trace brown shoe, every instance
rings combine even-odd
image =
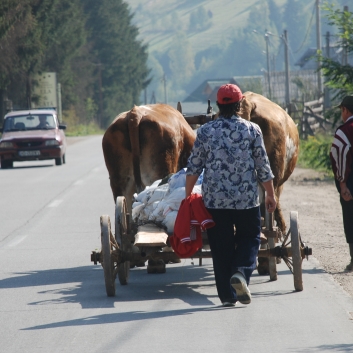
[[[349,262],[351,263],[347,265],[345,269],[347,271],[353,271],[353,262]]]

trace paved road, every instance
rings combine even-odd
[[[0,326],[0,352],[16,353],[59,352],[130,352],[171,352],[332,352],[353,351],[353,300],[321,269],[314,257],[303,263],[304,292],[294,292],[292,276],[284,265],[278,265],[279,280],[271,283],[268,278],[254,275],[250,287],[254,297],[250,306],[239,305],[234,308],[222,308],[216,295],[211,260],[205,260],[202,268],[188,259],[179,264],[168,265],[166,274],[148,275],[145,268],[132,269],[128,286],[117,285],[117,295],[113,298],[106,298],[102,268],[90,263],[90,252],[100,247],[99,216],[105,213],[113,217],[114,207],[100,145],[101,136],[93,136],[69,146],[66,165],[55,167],[53,162],[15,163],[13,170],[0,170]]]

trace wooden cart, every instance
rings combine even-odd
[[[126,198],[118,196],[116,200],[115,209],[115,233],[113,234],[110,218],[107,214],[100,217],[101,235],[101,252],[92,251],[91,260],[95,264],[99,263],[103,266],[106,291],[108,296],[114,296],[116,291],[115,280],[117,276],[121,285],[128,284],[130,268],[132,264],[143,264],[148,260],[147,273],[165,273],[167,262],[178,262],[180,258],[173,252],[163,252],[163,248],[169,246],[168,235],[165,230],[155,224],[138,225],[131,221],[131,216],[127,213]],[[258,253],[258,257],[269,259],[269,274],[272,281],[277,280],[277,272],[276,263],[281,257],[293,274],[295,291],[303,291],[302,270],[302,260],[312,254],[312,249],[304,244],[300,236],[298,218],[298,212],[290,211],[290,227],[286,235],[282,235],[279,229],[274,226],[273,214],[268,213],[262,203],[260,207],[262,219],[262,233],[267,239],[266,243],[262,245]],[[203,124],[213,119],[212,109],[209,101],[207,114],[189,117],[184,115],[186,120],[192,125]],[[204,247],[193,255],[193,259],[199,259],[199,265],[202,265],[202,258],[211,258],[211,252],[205,249],[208,244],[207,233],[202,234]],[[264,190],[261,199],[265,200]],[[181,113],[181,105],[177,108]]]

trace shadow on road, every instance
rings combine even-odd
[[[301,350],[295,349],[294,351],[298,353],[301,352],[324,352],[328,351],[335,352],[353,352],[353,344],[333,344],[331,345],[322,345],[315,347],[305,347],[305,349]]]
[[[213,312],[219,310],[226,310],[228,309],[219,306],[217,307],[214,306],[209,308],[195,308],[175,310],[158,311],[152,312],[131,311],[123,313],[114,313],[92,316],[84,318],[64,321],[50,324],[42,325],[35,326],[23,329],[24,331],[63,327],[74,326],[86,326],[90,325],[111,324],[121,323],[128,322],[134,322],[149,319],[156,319],[168,317],[173,317],[183,315],[190,315],[194,313],[201,312]],[[236,307],[231,310],[237,310],[242,309],[245,307]]]
[[[13,273],[13,277],[0,280],[0,289],[33,287],[56,286],[61,288],[53,288],[39,291],[38,294],[49,295],[51,299],[28,303],[28,305],[51,305],[69,303],[78,303],[84,308],[114,308],[114,303],[147,300],[170,299],[180,299],[192,305],[214,305],[209,296],[199,293],[200,289],[209,287],[214,290],[214,282],[213,271],[210,266],[183,266],[174,267],[170,264],[167,269],[168,274],[147,274],[146,267],[130,270],[129,285],[122,286],[116,279],[116,297],[106,297],[103,269],[99,266],[87,266],[65,269],[58,269],[21,273]]]

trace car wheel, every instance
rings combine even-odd
[[[5,161],[1,161],[1,169],[4,169],[13,168],[13,161],[11,160],[3,160]]]
[[[64,154],[62,158],[63,164],[67,163],[66,162],[66,155]]]
[[[57,166],[62,165],[63,161],[63,158],[61,157],[57,158],[55,158],[55,163]]]

